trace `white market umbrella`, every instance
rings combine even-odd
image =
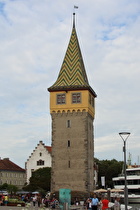
[[[96,192],[102,193],[100,192],[104,193],[108,191],[107,190],[100,188],[100,189],[93,191]]]

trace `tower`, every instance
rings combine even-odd
[[[50,112],[52,119],[52,167],[51,190],[52,192],[57,191],[61,188],[67,188],[73,191],[78,191],[89,192],[93,190],[94,186],[94,173],[93,169],[94,155],[94,145],[93,124],[95,112],[95,105],[94,101],[96,96],[96,94],[89,84],[85,69],[83,60],[79,44],[75,26],[75,13],[73,13],[73,24],[71,36],[61,68],[58,77],[56,81],[48,90],[50,93]]]

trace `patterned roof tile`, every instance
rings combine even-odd
[[[96,98],[96,94],[92,88],[90,87],[86,73],[82,56],[80,48],[76,31],[75,26],[75,22],[74,22],[70,39],[68,46],[62,65],[57,79],[55,83],[49,88],[48,87],[48,91],[52,92],[53,91],[65,90],[84,89],[89,89],[93,94]]]

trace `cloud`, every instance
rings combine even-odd
[[[121,139],[119,139],[118,132],[123,131],[130,131],[131,135],[128,140],[128,152],[132,153],[133,161],[137,161],[139,153],[139,110],[140,100],[139,96],[140,82],[139,84],[140,73],[139,69],[140,63],[139,57],[140,47],[140,25],[139,27],[140,18],[139,11],[140,7],[139,0],[130,1],[94,0],[67,1],[61,0],[56,1],[44,0],[41,1],[37,0],[6,0],[8,1],[0,0],[0,25],[1,29],[0,38],[0,56],[1,60],[0,65],[0,113],[1,153],[1,157],[7,156],[23,167],[25,162],[39,141],[40,140],[47,144],[51,145],[51,118],[49,112],[49,94],[47,90],[56,80],[65,54],[71,33],[73,6],[78,4],[79,8],[76,11],[76,28],[85,65],[90,84],[98,95],[96,102],[96,113],[94,122],[95,132],[95,156],[100,159],[114,159],[123,160]]]

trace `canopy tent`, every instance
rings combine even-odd
[[[106,193],[108,191],[106,190],[101,188],[94,191],[96,194],[96,192],[101,193]]]

